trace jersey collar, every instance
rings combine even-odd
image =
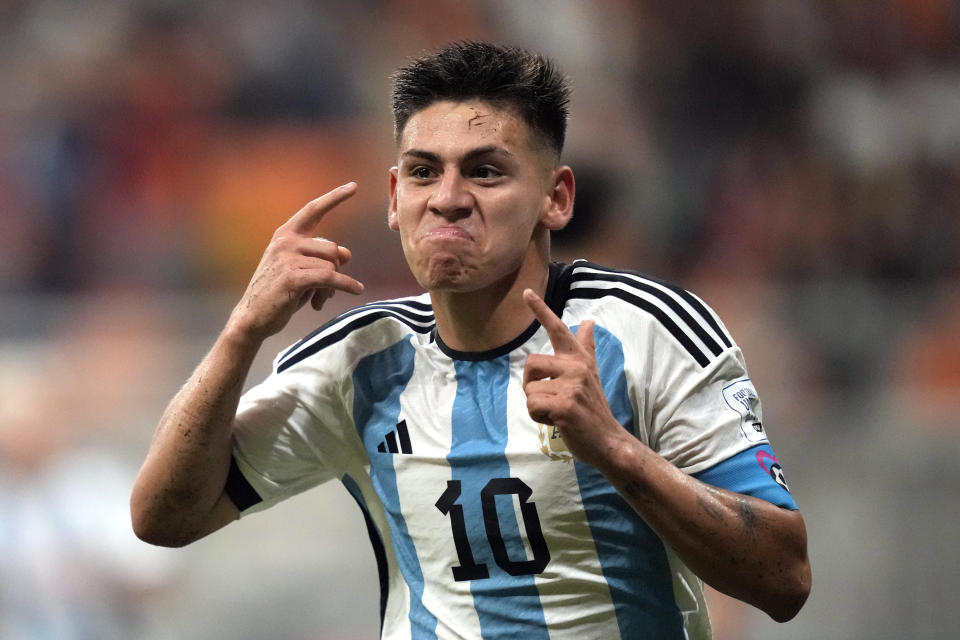
[[[470,361],[481,361],[495,359],[511,352],[520,347],[536,333],[540,326],[540,322],[535,320],[519,335],[508,343],[492,349],[483,351],[462,351],[454,349],[445,344],[434,327],[431,336],[442,353],[455,360]],[[544,300],[554,313],[561,316],[568,295],[570,266],[559,262],[552,262],[549,268],[548,281]]]

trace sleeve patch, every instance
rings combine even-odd
[[[763,442],[767,439],[763,427],[758,395],[754,387],[749,379],[743,379],[732,383],[723,388],[722,393],[724,400],[728,407],[740,416],[740,429],[742,434],[747,441],[753,443]]]
[[[711,485],[731,491],[763,499],[778,506],[790,509],[798,508],[789,491],[781,465],[768,444],[761,444],[741,452],[721,462],[706,470],[692,475],[697,479]]]

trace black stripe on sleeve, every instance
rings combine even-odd
[[[653,315],[702,367],[706,367],[711,360],[666,313],[656,305],[645,299],[627,292],[621,289],[612,288],[608,289],[576,288],[570,290],[570,299],[580,298],[587,299],[597,299],[609,296],[617,297]]]
[[[313,343],[303,347],[298,351],[289,351],[277,365],[276,370],[280,373],[310,356],[341,340],[354,331],[371,324],[380,319],[389,317],[398,320],[417,333],[429,333],[435,325],[420,326],[404,315],[398,314],[394,308],[389,310],[376,310],[361,316],[350,322],[341,328],[326,335]],[[429,316],[429,321],[433,321],[433,317]]]
[[[241,512],[261,502],[262,498],[250,484],[244,476],[238,466],[235,458],[231,458],[231,462],[226,483],[225,490],[228,496],[237,508]]]
[[[699,299],[688,291],[674,284],[646,274],[634,271],[621,269],[615,269],[585,261],[573,265],[582,266],[616,276],[620,276],[620,281],[633,286],[638,286],[636,279],[660,285],[669,290],[687,302],[690,306],[716,333],[725,347],[729,348],[733,346],[731,340],[725,330],[723,330],[713,315]],[[584,275],[577,279],[590,279],[589,276]],[[661,297],[667,295],[662,292],[658,293]]]
[[[692,308],[698,311],[698,312],[717,334],[727,348],[732,347],[732,342],[725,331],[720,326],[713,315],[696,296],[681,288],[671,287],[677,294],[684,298]]]
[[[574,274],[573,281],[602,281],[619,283],[636,290],[644,292],[660,300],[670,308],[678,316],[685,326],[691,330],[715,356],[721,355],[724,347],[702,327],[677,300],[667,293],[658,288],[646,283],[637,281],[615,273],[601,273],[579,272]],[[577,289],[572,289],[571,295],[576,296]],[[699,304],[693,308],[703,308]],[[678,292],[671,287],[671,291]]]
[[[281,362],[294,353],[313,338],[322,333],[332,326],[350,317],[376,309],[391,311],[412,321],[433,323],[433,315],[431,305],[411,299],[393,301],[370,303],[347,311],[333,318],[310,333],[282,353],[277,360]]]

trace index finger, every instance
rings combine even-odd
[[[569,353],[577,350],[578,344],[576,337],[564,323],[532,289],[524,289],[522,296],[524,301],[533,312],[536,318],[546,330],[556,353]]]
[[[289,219],[285,225],[296,233],[307,234],[312,233],[316,226],[326,213],[350,197],[356,192],[357,186],[356,182],[349,182],[309,202]]]

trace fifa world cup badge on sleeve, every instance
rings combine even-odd
[[[763,429],[761,412],[757,393],[749,379],[742,379],[727,385],[723,390],[723,396],[727,405],[740,416],[740,431],[749,442],[761,442],[767,439]]]

